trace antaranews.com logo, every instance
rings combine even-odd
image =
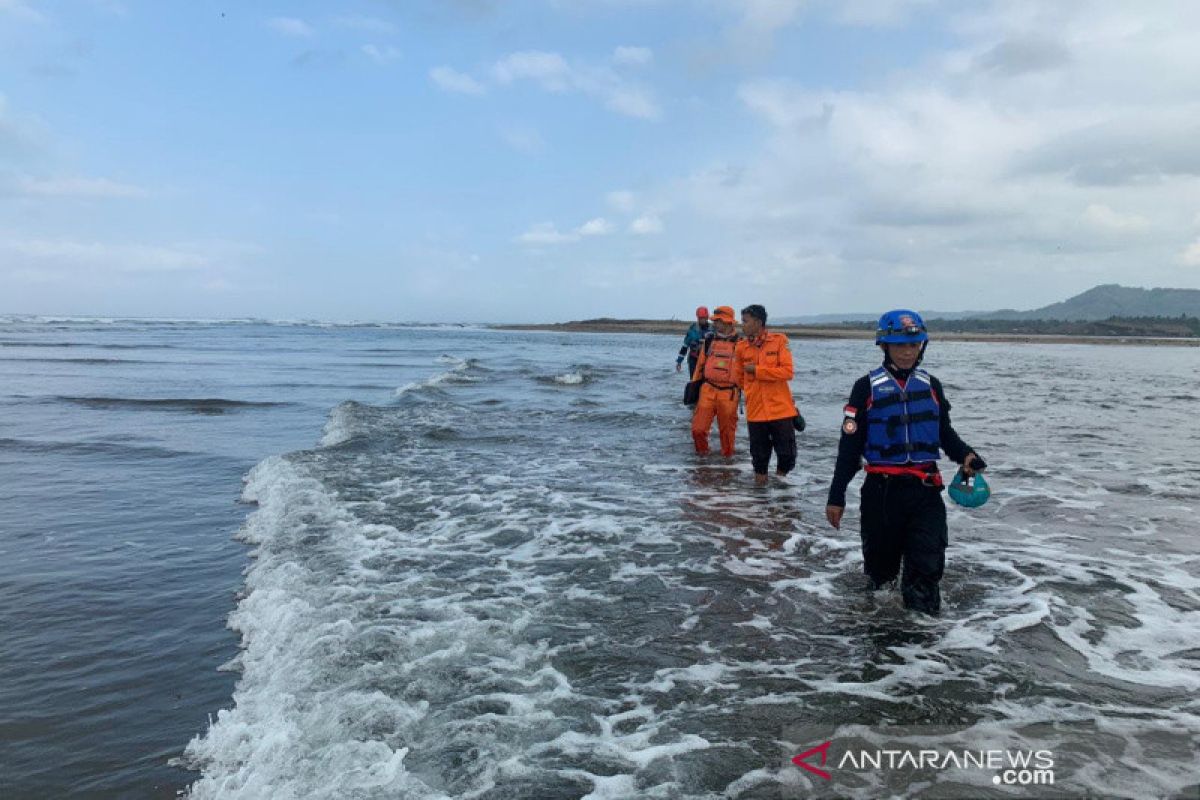
[[[942,771],[950,769],[959,770],[987,770],[993,772],[991,782],[996,785],[1054,785],[1054,757],[1052,751],[1043,749],[1034,750],[906,749],[876,749],[847,749],[841,755],[833,769],[854,771],[881,770],[899,771],[906,770]],[[824,768],[830,760],[829,751],[833,744],[831,739],[792,757],[793,764],[825,780],[833,780],[833,775]]]
[[[1062,741],[1030,741],[1027,730],[1023,734],[987,724],[965,729],[946,726],[817,726],[788,729],[783,740],[801,744],[786,754],[784,783],[795,788],[794,797],[841,797],[850,794],[857,796],[903,796],[936,783],[948,796],[977,796],[984,787],[1003,788],[1011,797],[1032,797],[1059,796],[1066,787],[1056,786],[1058,780],[1067,778],[1053,746]]]

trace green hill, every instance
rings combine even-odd
[[[1028,311],[1004,310],[974,315],[972,319],[989,320],[1033,320],[1100,321],[1115,317],[1126,318],[1145,318],[1156,317],[1177,318],[1181,316],[1200,318],[1200,290],[1161,288],[1145,289],[1108,284],[1095,287],[1064,301]]]

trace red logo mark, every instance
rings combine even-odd
[[[804,760],[809,757],[819,753],[821,766],[825,765],[827,760],[828,750],[832,741],[827,741],[822,744],[812,748],[792,758],[792,763],[821,777],[827,780],[831,780],[831,775],[827,772],[809,764]]]

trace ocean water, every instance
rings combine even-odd
[[[980,510],[951,509],[943,615],[933,620],[906,613],[895,592],[863,592],[854,493],[840,533],[823,521],[843,402],[854,379],[876,364],[865,342],[794,342],[796,394],[808,422],[796,473],[763,489],[753,488],[742,430],[735,459],[694,456],[674,364],[675,338],[386,327],[10,319],[0,324],[0,746],[0,795],[246,798],[1187,797],[1200,793],[1200,474],[1200,348],[933,343],[926,364],[945,383],[957,429],[989,462],[994,498]],[[790,761],[823,740],[840,747],[1051,752],[1054,786],[1000,785],[996,768],[850,769],[830,761],[828,780]]]

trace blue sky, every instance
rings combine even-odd
[[[896,306],[946,310],[1037,307],[1104,283],[1200,288],[1200,19],[1198,3],[887,0],[526,0],[508,3],[479,0],[260,3],[0,0],[0,313],[347,320],[550,321],[591,317],[688,317],[693,306],[761,302],[775,315],[882,310]]]

